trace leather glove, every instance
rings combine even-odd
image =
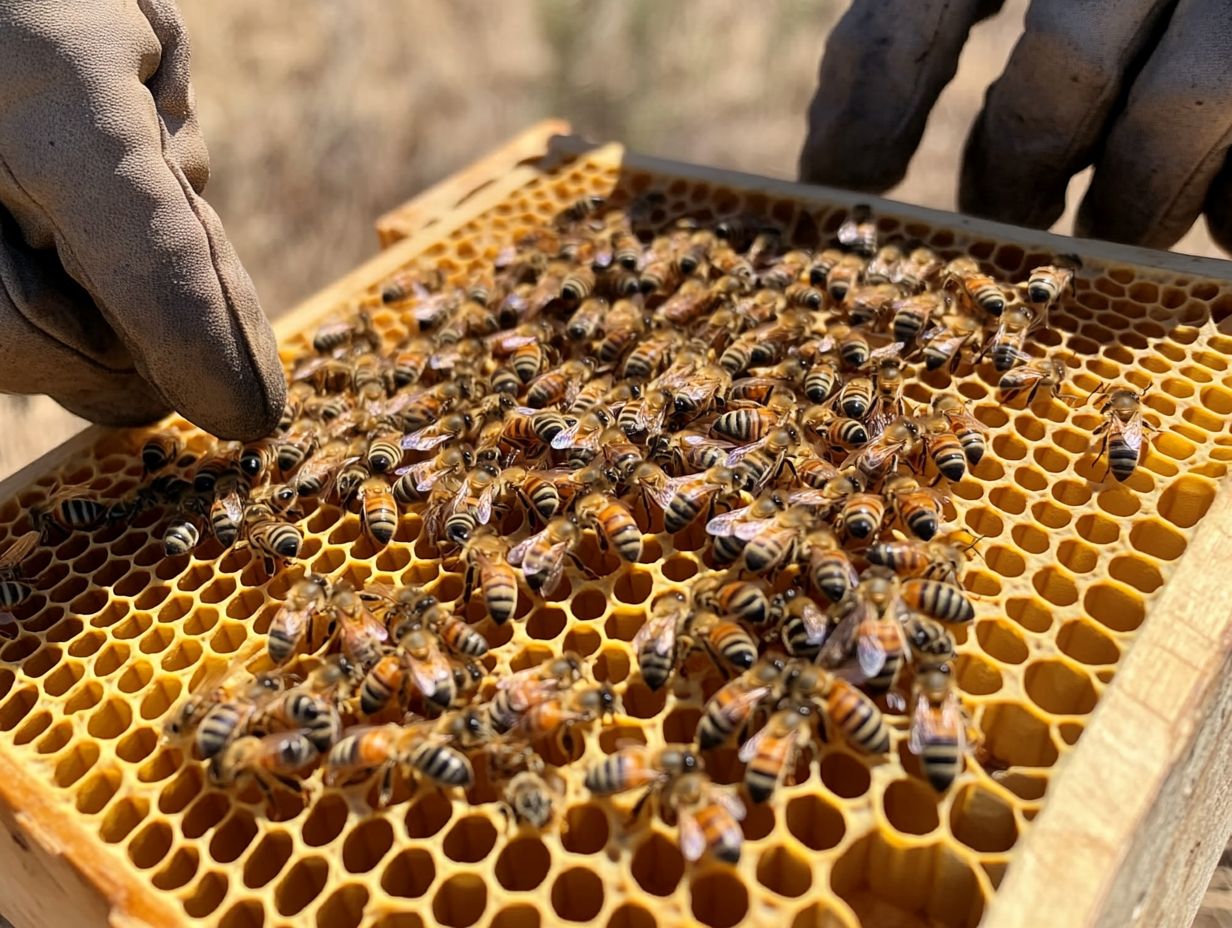
[[[1172,246],[1205,210],[1212,235],[1222,248],[1232,251],[1232,165],[1226,156],[1232,140],[1232,3],[1223,0],[1033,0],[1026,17],[1025,29],[1002,76],[991,86],[966,143],[958,203],[964,212],[1014,223],[1047,228],[1062,214],[1067,183],[1073,174],[1094,163],[1094,178],[1075,221],[1077,234],[1161,248]],[[971,25],[1000,6],[997,0],[855,0],[828,40],[799,169],[803,180],[880,193],[902,179],[936,98],[953,73]]]
[[[172,407],[201,427],[224,438],[254,439],[272,430],[282,410],[286,388],[273,337],[249,278],[225,236],[218,217],[199,195],[208,177],[207,153],[197,125],[188,73],[188,44],[178,12],[169,0],[0,0],[0,392],[47,393],[70,410],[105,425],[137,424],[156,419]]]

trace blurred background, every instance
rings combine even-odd
[[[374,217],[480,156],[538,118],[564,116],[581,133],[599,141],[617,140],[649,154],[787,178],[793,177],[823,43],[847,0],[709,0],[705,4],[636,0],[602,4],[572,0],[354,0],[283,0],[256,4],[246,0],[180,0],[192,41],[194,85],[213,170],[207,194],[257,285],[267,314],[277,316],[375,251]],[[961,148],[987,86],[1001,70],[1020,31],[1027,0],[1007,0],[1002,14],[975,27],[955,79],[941,97],[908,177],[890,196],[929,206],[953,208]],[[83,425],[45,399],[0,397],[0,421],[17,440],[0,444],[0,475],[9,474]],[[1199,226],[1177,248],[1195,253],[1216,254]],[[1086,177],[1079,176],[1070,191],[1076,204]]]
[[[375,251],[374,217],[480,156],[535,120],[559,115],[591,139],[620,141],[645,153],[791,179],[823,45],[846,0],[709,0],[704,4],[640,0],[602,4],[573,0],[280,0],[180,0],[193,42],[193,72],[201,123],[210,148],[213,174],[207,193],[261,293],[266,311],[274,318]],[[953,209],[961,148],[987,86],[1001,70],[1019,32],[1028,0],[1007,0],[1002,14],[974,28],[957,75],[941,97],[908,177],[889,196],[924,205]],[[0,444],[0,475],[8,475],[84,425],[44,398],[0,397],[0,419],[10,440]],[[1198,926],[1232,925],[1232,860],[1229,856],[1217,874]],[[1178,244],[1178,250],[1217,256],[1201,225]],[[1087,179],[1079,175],[1071,186],[1069,202],[1076,204]],[[1068,231],[1070,213],[1057,226]]]

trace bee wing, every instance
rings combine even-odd
[[[767,435],[749,444],[737,447],[728,454],[726,464],[728,467],[732,467],[749,454],[759,449],[765,445],[770,435]]]
[[[965,426],[971,429],[984,433],[990,432],[989,427],[969,413],[961,412],[963,413],[950,413],[946,415],[951,428],[954,429],[960,426]]]
[[[706,523],[706,532],[711,535],[728,537],[736,534],[736,530],[746,515],[749,507],[742,507],[713,517]]]
[[[856,647],[857,662],[862,674],[866,679],[873,678],[884,668],[888,655],[876,634],[863,633],[857,636]]]
[[[825,612],[811,600],[807,600],[802,607],[800,617],[805,629],[807,640],[810,645],[821,646],[825,642],[828,632],[828,618]]]
[[[380,582],[368,582],[358,595],[363,599],[384,600],[391,602],[396,601],[396,591],[392,585]]]
[[[1136,453],[1140,451],[1143,438],[1143,421],[1141,415],[1137,415],[1128,422],[1124,423],[1119,426],[1120,437],[1129,448]]]
[[[511,564],[515,566],[521,565],[527,552],[531,546],[540,535],[536,534],[525,539],[512,547],[506,555],[506,560]]]
[[[787,506],[797,506],[814,507],[827,506],[833,501],[821,490],[811,488],[794,491],[787,496]]]
[[[243,518],[243,504],[238,492],[234,490],[230,492],[219,501],[229,518],[238,523]]]
[[[403,436],[399,444],[403,449],[423,451],[431,450],[449,440],[452,436],[445,432],[437,432],[439,423],[433,423],[413,433]]]
[[[870,351],[869,363],[874,364],[878,361],[885,358],[898,357],[902,351],[902,343],[895,342]]]
[[[746,809],[743,802],[734,794],[722,791],[716,788],[712,788],[709,795],[711,800],[722,807],[737,821],[743,821],[746,816]]]
[[[548,565],[543,572],[545,576],[540,589],[546,594],[550,594],[556,587],[563,573],[564,565],[564,559],[568,544],[563,542],[552,546],[548,556]]]
[[[441,686],[443,682],[446,686],[452,677],[449,663],[439,652],[435,651],[425,660],[410,658],[407,662],[412,679],[418,689],[426,696],[431,697]]]
[[[738,758],[742,763],[747,763],[755,757],[758,752],[760,746],[767,736],[770,730],[770,726],[768,723],[746,740],[740,748],[738,752]]]
[[[686,860],[692,862],[701,858],[706,848],[706,839],[703,830],[691,812],[686,809],[680,811],[678,816],[679,822],[680,849]]]
[[[661,655],[671,654],[675,646],[676,634],[676,617],[672,615],[661,615],[651,617],[637,632],[633,640],[633,645],[635,652],[640,653],[648,643],[652,643],[654,653]]]
[[[860,605],[848,610],[831,632],[818,658],[818,662],[825,667],[838,667],[847,661],[855,646],[857,633],[866,613],[865,607]]]
[[[574,442],[582,425],[582,420],[581,417],[555,435],[550,442],[552,448],[558,450],[567,450],[574,447]]]
[[[40,538],[39,532],[31,530],[13,542],[0,558],[0,569],[9,569],[24,561],[34,549]]]
[[[908,747],[911,752],[920,755],[927,743],[935,739],[939,729],[933,716],[933,709],[925,695],[920,695],[917,699],[910,723],[908,735]]]
[[[0,613],[0,637],[9,638],[16,637],[19,626],[16,617],[10,612],[4,611]]]
[[[485,526],[490,520],[493,506],[493,500],[496,494],[497,489],[497,485],[494,483],[484,489],[478,500],[475,513],[475,517],[478,523]]]
[[[692,474],[680,477],[670,477],[661,484],[654,486],[644,486],[643,490],[655,503],[662,510],[666,510],[679,491],[679,488],[692,479]]]

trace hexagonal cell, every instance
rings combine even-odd
[[[564,870],[558,875],[551,888],[550,897],[553,911],[560,919],[570,922],[587,922],[594,918],[603,907],[605,893],[602,881],[592,870],[577,867]]]
[[[509,842],[500,853],[497,858],[494,871],[499,883],[508,891],[531,891],[541,885],[548,872],[551,862],[551,855],[541,840],[531,837],[523,837]]]
[[[1029,653],[1026,642],[1020,632],[1007,621],[998,619],[982,619],[976,622],[976,639],[982,649],[988,656],[1007,664],[1019,664],[1026,660]]]
[[[1024,684],[1028,697],[1038,706],[1048,712],[1061,715],[1079,715],[1092,712],[1098,697],[1096,689],[1089,676],[1062,661],[1056,660],[1039,660],[1032,663],[1026,670]]]
[[[1058,755],[1057,749],[1052,741],[1047,723],[1033,713],[1016,704],[1000,702],[986,705],[980,722],[984,748],[1000,763],[1007,766],[1048,767],[1056,762]]]
[[[903,834],[914,835],[925,835],[939,826],[936,794],[919,781],[911,779],[900,779],[889,784],[881,800],[886,819],[895,830]]]
[[[875,832],[850,846],[835,863],[831,876],[831,888],[852,910],[862,925],[892,925],[939,924],[975,928],[982,916],[986,901],[977,874],[964,859],[945,845],[901,847]]]
[[[446,856],[455,862],[474,863],[482,860],[491,852],[496,840],[496,829],[487,817],[479,815],[471,815],[458,820],[445,835],[442,848]]]
[[[692,878],[689,887],[691,912],[700,924],[716,928],[733,928],[741,923],[747,914],[749,905],[748,892],[742,881],[721,870],[712,870]]]
[[[787,804],[785,818],[788,831],[804,846],[814,851],[823,851],[837,846],[843,839],[846,827],[842,814],[820,796],[808,794],[792,798]]]
[[[1067,623],[1059,630],[1056,640],[1057,646],[1063,653],[1084,664],[1093,665],[1105,665],[1114,664],[1120,660],[1121,651],[1115,641],[1094,624],[1084,619],[1079,619]]]
[[[1087,614],[1097,622],[1114,631],[1127,632],[1137,629],[1145,618],[1145,604],[1138,593],[1121,583],[1101,581],[1091,585],[1087,590],[1083,598],[1083,607]]]
[[[459,873],[446,880],[437,890],[432,899],[432,912],[437,922],[449,928],[465,928],[476,923],[482,916],[487,904],[487,888],[482,878],[475,874],[467,873]]]
[[[381,888],[391,895],[403,898],[418,898],[423,896],[431,886],[436,876],[436,870],[431,853],[423,848],[406,848],[386,864],[381,877]]]
[[[601,807],[593,803],[571,806],[563,816],[561,831],[561,844],[570,853],[581,854],[591,854],[600,852],[607,844],[610,832],[607,813]]]

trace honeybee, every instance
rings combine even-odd
[[[401,447],[406,450],[423,451],[431,450],[442,444],[462,437],[472,429],[474,422],[470,414],[458,412],[449,414],[418,429],[402,437],[400,443]]]
[[[410,679],[425,698],[439,707],[447,707],[453,700],[456,693],[452,668],[440,646],[441,641],[437,635],[425,628],[412,628],[399,635],[397,653],[404,657]],[[486,652],[486,643],[480,639],[482,646]]]
[[[318,496],[327,486],[333,487],[333,477],[343,468],[359,460],[358,450],[353,452],[350,442],[338,439],[329,442],[313,454],[300,468],[296,475],[295,487],[299,496],[308,497]]]
[[[800,441],[791,450],[789,456],[790,464],[796,475],[803,484],[814,489],[823,489],[839,475],[838,469],[821,455],[810,441]]]
[[[588,452],[594,452],[598,450],[603,434],[614,422],[612,414],[601,405],[583,414],[551,438],[550,446],[556,450],[582,450]]]
[[[1131,476],[1140,458],[1144,432],[1156,430],[1144,418],[1141,408],[1142,394],[1128,388],[1120,388],[1109,390],[1105,384],[1101,389],[1104,393],[1098,405],[1099,411],[1105,418],[1094,430],[1093,435],[1100,436],[1098,458],[1107,455],[1109,469],[1116,480],[1123,481]]]
[[[656,598],[652,604],[646,620],[633,639],[633,646],[643,681],[652,692],[660,689],[675,671],[678,654],[677,639],[680,631],[688,616],[688,605],[684,598],[674,593],[665,593]]]
[[[30,531],[17,538],[0,556],[0,607],[11,608],[24,602],[33,592],[32,588],[25,580],[21,564],[28,559],[40,540],[40,532]]]
[[[746,763],[744,784],[751,800],[756,804],[768,801],[794,761],[795,756],[811,739],[811,711],[806,707],[789,706],[775,712],[761,729],[742,745],[738,753],[739,760]]]
[[[816,589],[832,602],[837,602],[847,595],[858,581],[858,575],[850,559],[832,530],[826,526],[819,526],[807,534],[800,548],[808,576]]]
[[[498,734],[503,734],[514,728],[525,713],[535,705],[550,698],[555,694],[571,687],[583,679],[584,670],[581,658],[572,652],[566,652],[557,658],[552,658],[540,664],[501,678],[497,684],[497,692],[487,705],[488,719],[493,730]]]
[[[518,590],[515,572],[507,560],[508,546],[502,539],[489,530],[476,531],[466,543],[464,548],[467,567],[463,595],[463,601],[468,600],[477,585],[481,591],[490,618],[497,624],[503,624],[511,618],[516,608]]]
[[[891,576],[868,572],[852,593],[839,604],[839,619],[820,656],[822,665],[832,668],[843,666],[854,654],[860,677],[868,689],[874,692],[883,692],[891,686],[904,661],[907,643],[901,626],[909,614]]]
[[[917,453],[920,443],[920,428],[914,421],[905,417],[900,417],[891,421],[874,440],[858,451],[853,452],[842,464],[841,471],[852,469],[872,481],[895,469],[902,460],[910,459]]]
[[[604,337],[595,348],[595,355],[601,365],[616,365],[636,343],[645,330],[646,323],[643,314],[643,307],[640,300],[623,299],[615,301],[603,322]]]
[[[1011,306],[1001,316],[997,328],[985,347],[984,352],[990,353],[996,370],[1004,373],[1027,359],[1024,349],[1026,337],[1035,326],[1036,320],[1034,313],[1022,304]]]
[[[705,510],[710,513],[715,502],[719,497],[738,493],[735,471],[724,465],[716,465],[699,474],[690,474],[680,477],[669,477],[656,465],[645,462],[635,469],[631,476],[631,482],[654,501],[664,514],[664,530],[670,533],[678,532],[695,522]]]
[[[244,535],[249,545],[271,565],[280,561],[292,560],[298,557],[303,543],[303,535],[299,528],[279,518],[267,504],[254,502],[244,510]]]
[[[246,736],[232,741],[218,754],[211,758],[208,769],[211,783],[220,787],[230,787],[249,777],[267,794],[278,784],[296,793],[302,792],[303,786],[294,776],[316,761],[320,754],[309,738],[301,732],[283,732],[262,737]]]
[[[740,555],[741,567],[755,574],[766,573],[794,559],[802,537],[816,525],[816,516],[806,506],[794,505],[767,518],[757,518],[754,512],[749,520],[736,515],[739,510],[716,517],[707,524],[707,531],[714,536],[732,536],[744,542]]]
[[[756,441],[736,449],[729,454],[728,461],[734,483],[746,492],[755,493],[772,481],[776,480],[788,462],[788,455],[799,439],[799,435],[793,425],[772,430]]]
[[[901,582],[901,594],[903,602],[911,609],[942,621],[953,623],[969,623],[974,617],[974,607],[961,588],[956,585],[933,578],[909,578]]]
[[[845,254],[826,272],[826,292],[834,303],[841,303],[852,288],[859,285],[862,279],[866,262],[864,258],[854,254]]]
[[[539,532],[520,542],[509,551],[507,558],[509,563],[522,568],[523,577],[531,590],[544,596],[550,596],[556,589],[562,576],[565,558],[571,555],[581,538],[581,534],[576,524],[567,517],[557,517],[552,520]]]
[[[768,698],[779,682],[783,671],[782,660],[762,658],[752,668],[729,681],[712,695],[705,705],[697,730],[697,742],[700,749],[707,750],[717,747],[729,740],[731,736],[745,725],[756,708]]]
[[[618,711],[619,701],[614,691],[607,683],[582,687],[561,691],[531,706],[518,720],[517,734],[532,742],[548,739],[561,739],[567,745],[571,742],[573,728],[613,714]]]
[[[943,294],[935,292],[924,292],[895,301],[892,307],[891,331],[894,341],[908,346],[914,343],[923,331],[931,318],[944,312],[946,307],[946,300]]]
[[[704,769],[702,759],[686,745],[669,745],[657,751],[651,751],[643,745],[624,747],[589,767],[584,778],[584,786],[594,796],[611,796],[646,787],[653,789],[673,778]]]
[[[857,369],[864,367],[871,358],[872,350],[865,333],[859,329],[840,325],[831,328],[831,332],[837,348],[839,357],[847,367]]]
[[[903,251],[899,246],[892,244],[887,244],[879,247],[868,261],[864,274],[865,281],[871,284],[888,284],[897,278],[899,267],[904,257]]]
[[[867,205],[856,204],[838,228],[837,237],[840,244],[867,257],[874,255],[877,251],[879,235],[875,218]]]
[[[890,568],[900,577],[926,577],[957,585],[960,572],[966,560],[965,549],[949,541],[934,540],[929,542],[913,540],[879,542],[869,546],[863,554],[871,564]]]
[[[952,660],[956,652],[953,638],[943,625],[929,618],[912,613],[903,624],[904,632],[917,672]]]
[[[399,444],[400,436],[397,432],[378,432],[370,435],[365,455],[365,463],[369,471],[373,474],[384,474],[395,469],[401,463],[403,456],[403,450]]]
[[[586,359],[568,361],[536,377],[529,385],[526,396],[526,402],[529,407],[539,409],[558,404],[570,406],[575,402],[583,388],[594,374],[594,366]]]
[[[931,406],[934,412],[944,418],[951,431],[961,444],[963,453],[968,463],[973,466],[978,464],[986,450],[985,436],[989,428],[969,413],[963,400],[954,394],[941,393],[934,396]]]
[[[826,728],[836,727],[851,745],[864,753],[881,754],[888,752],[890,744],[889,730],[883,715],[870,698],[845,680],[814,665],[793,659],[784,669],[781,687],[788,705],[804,706],[813,705],[821,709]]]
[[[811,430],[821,439],[825,446],[853,451],[867,444],[869,440],[869,433],[865,425],[857,420],[838,415],[831,410],[829,404],[808,406],[800,416],[800,422],[803,427]]]
[[[1037,267],[1030,272],[1026,286],[1026,294],[1031,303],[1044,306],[1045,310],[1053,304],[1066,289],[1072,293],[1076,290],[1074,280],[1076,271],[1082,266],[1079,260],[1070,255],[1057,260],[1056,264]]]
[[[416,772],[442,786],[469,788],[474,782],[474,771],[469,759],[462,752],[425,732],[422,726],[405,727],[394,723],[380,726],[365,726],[349,729],[328,754],[324,764],[326,783],[332,785],[358,774],[380,773],[377,801],[378,809],[387,806],[393,794],[393,778],[398,769]]]
[[[770,617],[770,599],[763,584],[755,581],[734,580],[728,581],[725,574],[716,573],[701,577],[694,581],[690,588],[691,601],[696,607],[713,612],[719,616],[737,618],[756,626],[764,625]]]
[[[553,225],[558,229],[566,229],[571,226],[593,220],[596,215],[606,207],[607,201],[605,197],[596,194],[592,194],[581,197],[559,212],[553,219]]]
[[[702,773],[695,772],[674,778],[662,788],[661,807],[676,817],[679,831],[679,845],[684,858],[691,862],[698,860],[708,851],[718,860],[731,865],[738,863],[744,837],[740,825],[747,812],[738,797],[723,790]]]
[[[757,645],[751,634],[739,623],[704,610],[695,610],[689,617],[687,625],[690,642],[695,646],[700,646],[711,658],[717,667],[741,672],[750,669],[758,658]]]
[[[358,491],[361,508],[361,521],[368,536],[378,545],[385,545],[391,540],[398,527],[399,512],[396,500],[389,484],[383,476],[377,475],[362,481]]]
[[[1066,372],[1066,365],[1059,357],[1032,359],[1024,365],[1012,369],[1004,373],[999,382],[1002,399],[1007,402],[1011,402],[1020,395],[1026,393],[1026,404],[1030,405],[1041,390],[1045,390],[1051,396],[1061,396]]]
[[[84,486],[61,487],[49,496],[45,503],[29,508],[29,517],[34,528],[45,540],[49,535],[49,531],[53,526],[63,532],[94,529],[103,523],[109,514],[107,506],[90,495]]]
[[[953,686],[951,669],[948,663],[941,663],[917,672],[914,687],[915,698],[908,735],[908,748],[919,756],[922,772],[936,791],[944,792],[962,770],[967,746],[967,723]]]
[[[249,722],[264,705],[284,690],[285,682],[279,678],[268,675],[257,675],[244,685],[230,688],[225,696],[220,695],[199,718],[193,736],[193,743],[197,754],[201,759],[208,760],[218,755],[237,737],[244,734]]]
[[[195,517],[185,513],[167,523],[162,536],[164,554],[168,557],[178,557],[191,553],[201,541],[201,525]],[[0,581],[0,605],[13,605],[17,603],[8,603],[4,588],[5,584],[14,581]]]
[[[340,641],[342,654],[359,671],[366,671],[379,661],[383,653],[383,647],[389,636],[386,626],[376,619],[349,582],[334,583],[325,607],[333,628],[333,636]]]
[[[474,464],[474,453],[469,447],[456,445],[442,449],[431,459],[396,469],[395,473],[398,477],[393,486],[393,492],[396,500],[405,505],[420,499],[422,494],[429,493],[440,480],[456,477],[461,473],[469,470]]]
[[[955,373],[963,360],[966,349],[974,343],[982,330],[980,323],[973,317],[961,314],[945,314],[940,325],[926,332],[922,337],[923,349],[922,353],[926,370],[933,371],[948,366],[951,373]]]
[[[542,758],[528,747],[518,747],[502,745],[489,751],[492,769],[505,781],[502,791],[501,812],[514,823],[525,822],[539,829],[545,828],[553,819],[555,800],[564,794],[563,783],[558,776],[548,775]]]
[[[932,487],[921,487],[914,477],[903,473],[886,479],[883,491],[889,500],[892,513],[905,528],[918,538],[927,542],[935,536],[944,517],[942,496]]]
[[[271,677],[255,676],[244,670],[244,662],[252,655],[250,651],[237,657],[228,664],[207,674],[191,688],[189,695],[178,704],[163,725],[163,735],[166,740],[175,741],[192,735],[205,717],[215,706],[228,701],[242,699],[247,694],[253,692],[254,680],[262,684],[275,680]]]
[[[479,526],[487,525],[493,513],[493,503],[502,485],[498,469],[491,464],[480,464],[473,468],[454,486],[438,483],[429,501],[425,516],[425,526],[434,538],[443,537],[457,546],[463,544]]]
[[[803,383],[805,393],[809,400],[816,404],[825,403],[842,386],[842,377],[834,360],[828,357],[824,357],[819,360],[808,370]]]
[[[333,692],[349,677],[350,669],[348,665],[336,662],[323,665],[306,681],[270,698],[251,715],[247,723],[247,734],[263,735],[283,731],[302,731],[320,753],[325,753],[340,738],[342,730],[341,717],[332,700]],[[207,727],[208,717],[202,728]]]
[[[894,282],[910,292],[919,292],[924,290],[929,283],[942,269],[942,262],[935,252],[924,246],[916,244],[907,248],[904,256],[897,266]]]
[[[175,434],[164,432],[151,436],[142,447],[140,453],[143,466],[143,474],[148,475],[158,471],[167,466],[178,457],[181,447],[179,439]]]
[[[798,589],[789,589],[776,595],[771,602],[770,611],[772,622],[777,626],[785,648],[793,656],[812,656],[817,654],[824,643],[829,632],[827,615],[813,600]]]
[[[815,255],[808,269],[808,280],[815,286],[825,286],[830,272],[844,256],[844,252],[836,248],[827,248]]]
[[[942,285],[945,289],[958,292],[970,310],[978,308],[992,316],[1000,316],[1007,304],[1005,293],[995,279],[983,273],[975,260],[967,256],[960,256],[947,264],[941,275]]]

